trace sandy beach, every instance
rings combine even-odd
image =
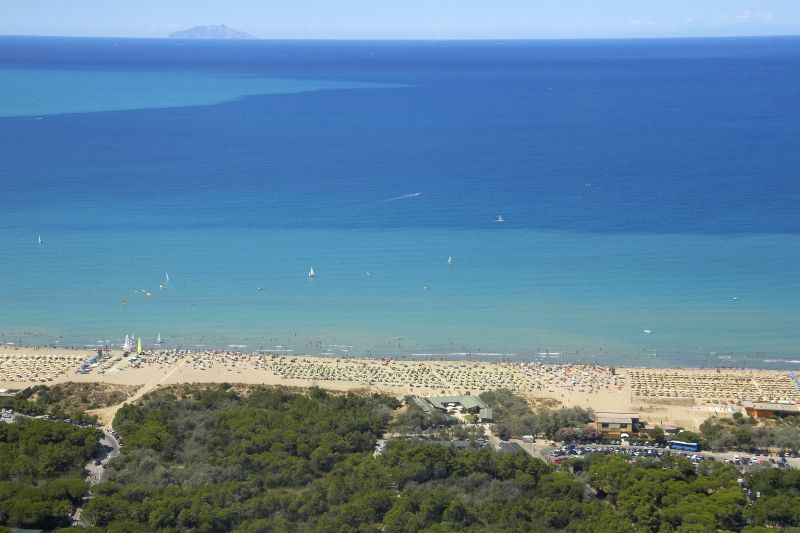
[[[123,358],[121,352],[112,352],[109,359],[99,361],[89,374],[76,373],[77,368],[94,354],[84,350],[0,346],[0,388],[17,389],[39,384],[52,385],[65,382],[100,382],[142,386],[128,401],[134,400],[159,386],[181,383],[207,383],[220,382],[308,387],[318,386],[333,390],[372,390],[398,395],[478,394],[488,390],[507,388],[530,399],[552,399],[565,406],[590,407],[598,411],[634,411],[653,423],[678,425],[695,428],[706,418],[715,414],[730,414],[733,408],[748,400],[777,400],[793,402],[800,400],[800,389],[788,373],[762,370],[618,368],[595,365],[523,362],[427,361],[406,360],[331,358],[308,356],[271,355],[216,351],[194,352],[159,351],[147,352],[137,357]],[[97,412],[104,419],[109,419],[117,409],[110,408]]]

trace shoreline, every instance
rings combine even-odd
[[[0,389],[18,389],[41,384],[51,386],[67,382],[99,382],[142,386],[127,402],[131,402],[162,386],[189,383],[236,383],[305,388],[316,386],[331,390],[384,392],[400,397],[475,394],[506,387],[534,404],[553,401],[565,407],[576,406],[614,412],[636,412],[652,423],[697,428],[702,421],[713,415],[729,416],[745,402],[767,400],[800,403],[800,373],[759,369],[617,367],[595,364],[531,361],[438,361],[388,358],[324,357],[309,355],[264,354],[220,351],[147,351],[139,356],[123,357],[120,350],[111,350],[109,359],[99,359],[87,373],[75,372],[93,353],[82,349],[27,348],[0,346]],[[107,421],[116,411],[115,407],[97,411]]]
[[[301,357],[325,359],[349,359],[354,360],[387,359],[395,361],[491,363],[537,363],[559,365],[592,365],[628,369],[691,370],[705,370],[714,369],[741,371],[791,372],[800,371],[800,354],[789,359],[784,359],[779,356],[760,360],[764,363],[771,364],[784,363],[791,366],[780,367],[744,366],[735,365],[700,363],[698,365],[660,364],[647,365],[626,363],[616,364],[596,356],[571,358],[571,354],[553,352],[549,355],[528,355],[487,351],[474,352],[464,351],[448,353],[389,353],[382,355],[355,355],[348,353],[303,353],[289,349],[275,349],[245,350],[246,345],[231,345],[219,347],[210,347],[204,345],[189,347],[146,347],[144,351],[177,351],[187,353],[215,352],[224,353],[237,353],[266,356]],[[52,351],[66,354],[85,353],[87,358],[100,349],[106,347],[112,351],[121,353],[121,347],[114,344],[88,344],[81,346],[58,346],[53,344],[31,345],[0,342],[0,354],[4,352],[35,352]],[[621,355],[610,357],[635,359],[638,357]]]

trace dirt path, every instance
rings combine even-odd
[[[132,403],[139,399],[159,386],[176,372],[190,359],[186,358],[179,361],[173,369],[168,372],[159,379],[145,384],[133,395],[127,398],[121,403],[109,407],[88,411],[92,414],[96,415],[104,427],[111,428],[114,417],[119,409],[126,403]]]

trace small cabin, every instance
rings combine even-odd
[[[638,414],[632,413],[597,412],[593,426],[601,435],[603,439],[613,439],[622,438],[621,435],[635,433],[639,432],[640,419]]]
[[[800,416],[800,406],[792,403],[766,402],[744,402],[743,406],[745,413],[749,416],[756,418],[765,418],[776,417],[780,418],[790,416]]]

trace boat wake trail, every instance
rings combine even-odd
[[[415,192],[417,193],[408,194],[396,197],[389,198],[387,199],[381,200],[381,202],[389,202],[412,198],[419,197],[421,196],[421,192]]]

